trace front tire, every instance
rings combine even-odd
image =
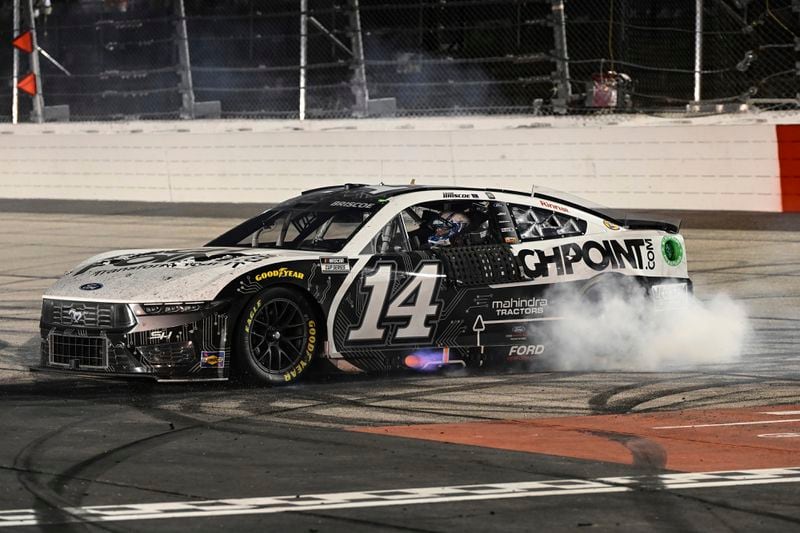
[[[237,362],[247,376],[260,383],[272,385],[286,384],[296,381],[306,372],[320,349],[321,343],[321,320],[310,303],[299,292],[283,287],[272,287],[266,289],[254,297],[244,308],[238,322],[235,340]]]

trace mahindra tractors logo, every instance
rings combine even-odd
[[[70,319],[70,323],[73,325],[80,325],[85,324],[85,319],[84,310],[82,309],[71,308],[68,312],[68,315]]]

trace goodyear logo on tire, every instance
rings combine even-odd
[[[307,323],[308,329],[308,336],[303,356],[301,358],[295,367],[284,374],[284,381],[289,382],[295,379],[311,362],[313,357],[316,344],[316,340],[317,331],[315,321],[309,319]]]

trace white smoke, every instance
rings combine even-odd
[[[547,298],[557,305],[566,319],[552,322],[552,327],[547,334],[547,349],[538,364],[554,370],[612,370],[655,371],[691,368],[699,365],[732,363],[739,359],[751,330],[744,306],[725,295],[716,295],[706,302],[688,295],[685,302],[662,309],[656,309],[653,302],[640,290],[635,290],[616,284],[605,284],[594,291],[591,299],[581,292],[560,290]],[[531,331],[531,339],[537,334]]]

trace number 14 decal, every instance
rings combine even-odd
[[[394,263],[379,263],[374,271],[364,276],[363,288],[369,291],[369,297],[361,319],[361,324],[350,330],[347,340],[355,342],[385,340],[390,324],[399,324],[393,340],[430,339],[433,325],[428,323],[438,314],[439,306],[436,300],[440,279],[438,263],[424,263],[414,272],[409,274],[409,278],[396,296],[389,300],[392,283],[392,275],[395,267]]]

